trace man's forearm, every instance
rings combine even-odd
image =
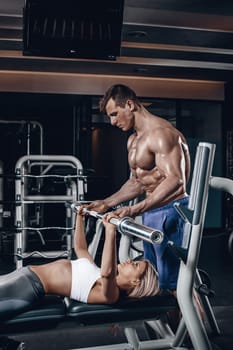
[[[122,203],[133,199],[143,193],[142,188],[142,187],[137,181],[130,179],[120,188],[121,189],[112,195],[104,199],[105,204],[109,207],[108,208],[114,207]]]
[[[171,180],[172,179],[166,179],[152,192],[149,194],[147,194],[146,198],[136,204],[131,206],[130,209],[130,214],[131,216],[135,216],[149,210],[163,206],[179,197],[185,192],[184,189],[182,182],[175,179]]]

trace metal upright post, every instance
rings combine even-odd
[[[199,143],[197,150],[194,167],[188,210],[184,210],[180,209],[186,219],[184,234],[183,248],[187,250],[187,261],[181,261],[177,290],[177,296],[180,308],[190,337],[195,350],[208,350],[212,349],[211,345],[204,326],[194,301],[193,292],[194,286],[195,272],[197,268],[204,224],[209,188],[209,183],[212,170],[215,150],[215,145],[207,143]]]

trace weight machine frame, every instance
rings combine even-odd
[[[28,226],[28,206],[31,205],[46,203],[56,204],[61,203],[65,203],[68,201],[84,200],[84,180],[82,163],[76,157],[68,155],[25,155],[18,160],[15,167],[16,178],[15,183],[15,201],[16,205],[15,210],[15,220],[16,230],[14,251],[16,262],[16,268],[19,268],[23,266],[23,260],[30,257],[56,258],[63,257],[71,258],[72,252],[72,236],[74,224],[74,215],[69,207],[65,207],[66,217],[66,227],[62,228],[58,227],[58,226],[42,228]],[[28,231],[32,230],[39,232],[48,229],[64,229],[66,232],[66,251],[37,251],[27,252],[26,250],[28,235]],[[39,188],[45,177],[53,178],[57,176],[66,180],[66,193],[59,195],[29,194],[29,185],[28,178],[34,178],[39,179]],[[71,171],[75,174],[70,175],[67,169],[68,174],[63,176],[48,173],[56,167],[73,169]],[[39,170],[39,175],[32,175],[32,168]]]

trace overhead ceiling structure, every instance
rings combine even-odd
[[[0,5],[0,91],[31,92],[101,95],[110,84],[117,83],[125,83],[136,89],[138,96],[157,97],[190,98],[220,100],[224,99],[224,84],[233,80],[233,2],[228,0],[217,1],[201,0],[124,0],[124,6],[120,53],[115,60],[70,57],[36,56],[23,55],[23,9],[25,4],[25,0],[1,0]],[[67,2],[64,0],[64,8]]]

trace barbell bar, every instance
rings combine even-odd
[[[164,235],[162,231],[137,223],[133,218],[129,217],[125,217],[121,218],[112,218],[110,219],[110,223],[114,224],[117,228],[117,229],[121,234],[132,235],[137,237],[143,240],[150,242],[150,243],[159,244],[163,241]],[[95,211],[91,210],[87,208],[83,208],[83,212],[88,215],[94,217],[98,219],[102,219],[103,218],[105,214],[100,214]],[[70,203],[69,205],[72,210],[76,212],[78,212],[81,206],[79,203]]]

